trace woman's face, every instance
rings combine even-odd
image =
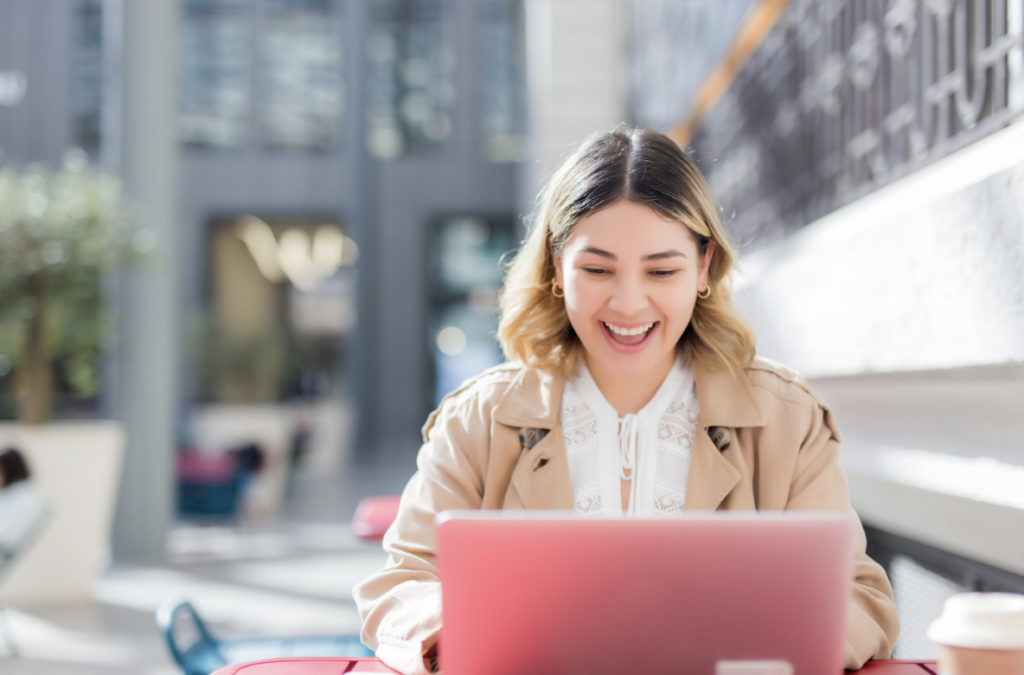
[[[584,348],[588,367],[598,381],[663,379],[671,368],[676,356],[678,343],[692,316],[697,294],[707,287],[708,268],[713,254],[713,243],[702,261],[694,237],[685,225],[661,216],[647,206],[623,200],[580,219],[555,262],[557,283],[564,289],[568,317]]]

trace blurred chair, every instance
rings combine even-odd
[[[207,675],[224,666],[255,660],[288,657],[365,657],[374,656],[372,652],[361,643],[358,636],[267,638],[255,638],[231,640],[219,640],[212,636],[192,605],[186,600],[172,600],[164,603],[158,610],[156,618],[158,627],[164,636],[172,656],[185,675]]]
[[[364,498],[358,505],[351,523],[351,530],[356,537],[365,541],[379,541],[396,518],[400,502],[400,496],[377,496]]]
[[[41,533],[49,518],[50,510],[44,501],[33,491],[29,492],[30,487],[20,483],[5,489],[11,491],[16,489],[20,492],[16,507],[4,513],[5,521],[0,529],[0,586],[17,559],[25,552]],[[5,606],[0,601],[0,630],[3,634],[9,653],[15,657],[19,656],[19,650],[10,629]]]
[[[236,457],[228,452],[209,455],[191,451],[183,451],[177,457],[178,489],[178,509],[182,516],[204,519],[229,519],[237,515],[239,494],[244,477]]]

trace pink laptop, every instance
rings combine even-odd
[[[719,672],[734,672],[735,662],[762,661],[788,662],[796,675],[841,674],[847,604],[852,572],[852,522],[841,514],[807,513],[756,514],[708,513],[658,520],[577,518],[562,512],[539,513],[476,511],[442,513],[438,518],[438,565],[442,584],[443,618],[440,659],[444,675],[715,675],[719,662],[726,664]]]

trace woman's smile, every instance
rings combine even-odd
[[[637,326],[630,326],[602,321],[601,324],[605,329],[606,336],[613,348],[623,353],[630,353],[641,350],[646,344],[649,338],[657,329],[660,322],[652,322]]]

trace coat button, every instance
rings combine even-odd
[[[547,434],[549,430],[537,428],[521,428],[519,432],[519,438],[524,449],[530,450],[540,442]]]
[[[724,452],[730,446],[731,440],[731,435],[728,429],[729,428],[714,426],[707,429],[710,438],[715,446],[720,452]]]

